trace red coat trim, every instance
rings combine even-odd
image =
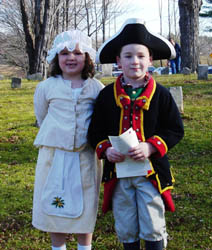
[[[175,205],[172,198],[171,191],[172,190],[168,189],[162,193],[161,196],[163,200],[165,207],[166,211],[174,212],[175,210]],[[152,180],[150,180],[153,185],[157,190],[158,188],[158,184],[156,180],[150,179]]]
[[[109,140],[104,140],[100,142],[99,142],[96,147],[96,152],[99,159],[101,159],[103,154],[103,152],[104,154],[107,148],[112,146]]]
[[[152,137],[148,139],[147,138],[147,142],[151,143],[157,150],[157,153],[154,155],[157,157],[162,157],[167,153],[168,149],[167,145],[166,144],[163,139],[158,136],[154,136]]]
[[[136,131],[137,136],[140,141],[145,141],[144,131],[143,124],[143,109],[148,111],[150,104],[150,103],[156,88],[156,84],[155,80],[151,77],[148,82],[147,86],[141,95],[135,101],[133,106],[132,121],[132,125],[130,124],[130,120],[131,102],[130,98],[126,93],[122,87],[121,81],[122,75],[120,75],[117,79],[115,84],[114,85],[114,96],[116,101],[117,107],[118,105],[121,109],[119,132],[119,135],[123,133],[131,127]]]

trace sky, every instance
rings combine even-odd
[[[160,22],[159,9],[158,0],[135,0],[131,1],[123,1],[128,3],[125,4],[129,5],[128,12],[118,18],[117,19],[117,29],[119,29],[126,19],[133,17],[143,19],[146,23],[147,28],[151,31],[156,33],[160,33]],[[163,10],[162,8],[163,29],[164,33],[168,34],[168,0],[163,0],[162,3]]]
[[[152,32],[156,33],[160,33],[160,23],[159,6],[158,4],[159,0],[120,0],[124,5],[128,6],[126,13],[119,16],[117,12],[117,17],[115,21],[115,24],[113,24],[114,28],[111,32],[112,34],[109,35],[113,35],[115,33],[114,30],[118,31],[121,27],[125,20],[132,17],[139,18],[143,19],[146,23],[146,27]],[[163,21],[162,30],[162,35],[167,36],[168,36],[169,31],[168,30],[168,0],[162,0],[162,13],[162,23]],[[203,33],[204,26],[208,26],[205,23],[209,21],[205,19],[203,20],[200,19],[200,35],[204,34],[207,34]],[[177,9],[177,13],[176,14],[179,22],[178,1],[176,1],[176,5],[175,8]],[[172,17],[172,28],[171,32],[174,34],[175,33],[174,28],[174,20]],[[174,16],[173,7],[173,3],[171,6],[171,16],[173,17]],[[177,26],[178,30],[178,34],[179,32],[179,25]],[[210,34],[206,33],[210,36],[212,35],[210,32]],[[205,3],[205,0],[203,0],[203,3]],[[170,1],[171,4],[174,1]]]

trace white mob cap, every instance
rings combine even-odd
[[[89,54],[93,61],[94,59],[95,61],[96,52],[92,47],[92,39],[82,32],[78,30],[68,30],[57,35],[54,40],[52,48],[48,51],[47,62],[50,63],[51,63],[55,56],[61,52],[64,48],[67,48],[71,53],[76,47],[77,44],[81,52],[85,53],[85,52],[89,53]]]

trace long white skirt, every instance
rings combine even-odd
[[[40,230],[48,232],[69,233],[92,233],[94,230],[96,219],[98,207],[99,193],[102,174],[102,167],[100,161],[97,160],[96,155],[92,149],[88,145],[84,150],[80,152],[79,159],[80,157],[80,166],[81,178],[83,193],[83,211],[79,218],[72,218],[60,217],[52,215],[47,215],[43,210],[41,204],[41,199],[44,185],[45,185],[48,174],[51,167],[55,151],[55,148],[43,147],[40,148],[37,163],[35,177],[34,193],[33,202],[33,210],[32,223],[34,227]]]

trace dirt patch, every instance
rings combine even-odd
[[[16,77],[23,78],[25,77],[25,72],[21,69],[19,67],[11,66],[3,64],[0,64],[0,75],[2,75],[6,78]]]

